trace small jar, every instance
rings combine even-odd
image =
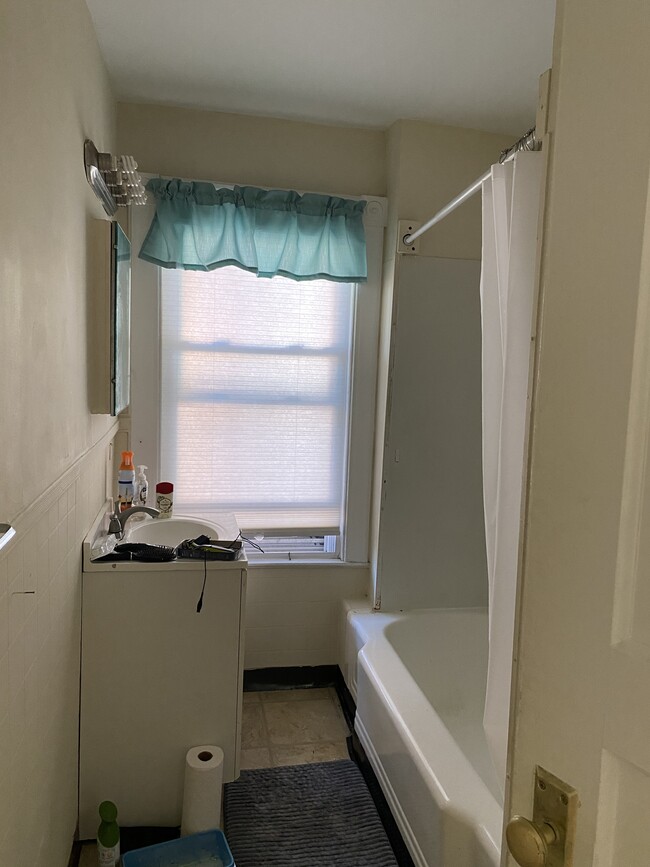
[[[161,518],[169,518],[172,516],[173,498],[173,484],[169,482],[159,482],[156,486],[156,507],[160,513],[158,517]]]

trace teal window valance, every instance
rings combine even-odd
[[[217,188],[210,183],[155,178],[148,182],[147,189],[156,200],[156,213],[139,254],[141,258],[163,267],[207,271],[232,264],[263,277],[282,275],[298,280],[325,279],[341,282],[364,282],[367,277],[366,245],[362,218],[366,202],[314,194],[301,195],[294,191],[267,190],[251,187]]]

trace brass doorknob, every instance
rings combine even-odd
[[[547,864],[548,847],[556,841],[558,835],[554,827],[548,823],[536,824],[524,817],[516,815],[506,825],[506,839],[509,850],[520,867],[543,867]]]

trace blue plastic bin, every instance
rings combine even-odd
[[[189,867],[195,865],[205,865],[205,867],[215,867],[220,863],[214,858],[219,858],[225,867],[234,867],[234,860],[222,830],[215,829],[125,853],[122,858],[123,867]]]

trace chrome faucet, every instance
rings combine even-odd
[[[120,538],[124,535],[126,523],[131,516],[138,513],[145,513],[156,519],[160,514],[160,511],[157,509],[140,505],[137,505],[120,512],[116,511],[110,516],[108,533],[116,535]]]

